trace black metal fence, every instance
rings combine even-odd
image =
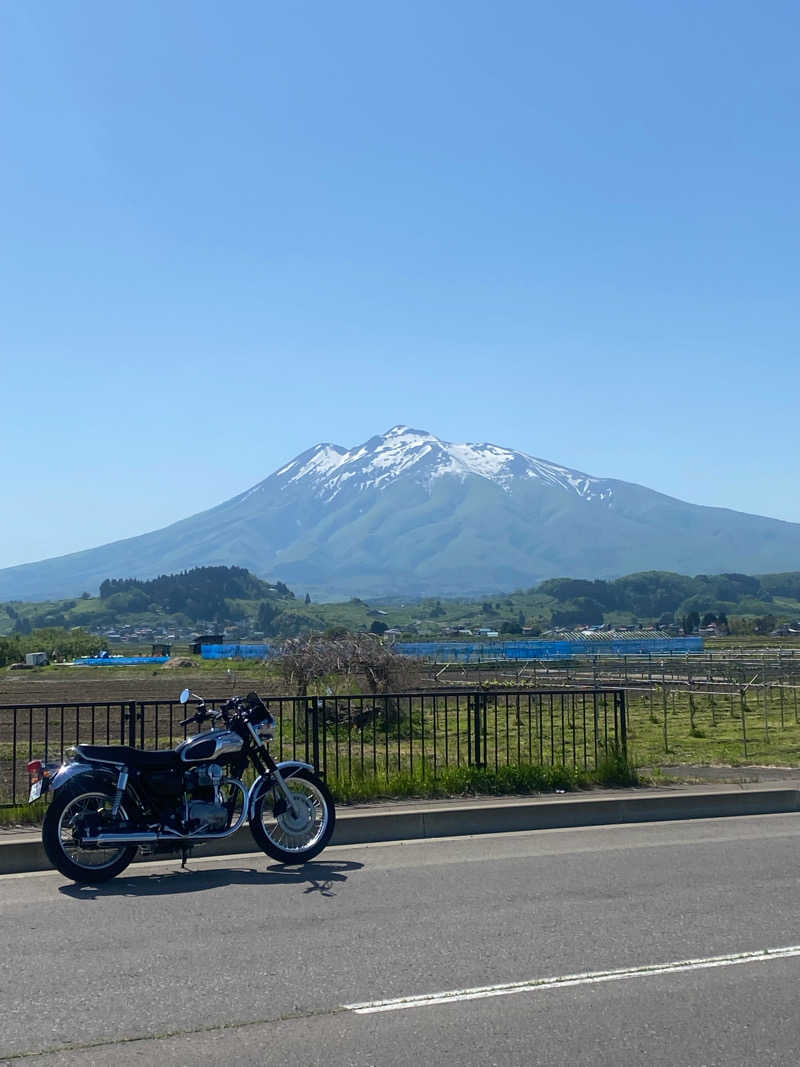
[[[465,765],[496,768],[508,765],[530,764],[592,769],[610,749],[627,750],[626,696],[623,689],[559,690],[443,691],[365,696],[283,697],[268,699],[277,724],[272,751],[277,759],[297,758],[312,763],[329,778],[342,781],[363,778],[389,778],[398,773],[435,776],[445,768]],[[136,702],[0,705],[0,804],[19,804],[28,798],[27,762],[32,759],[60,760],[74,744],[127,744],[146,749],[171,748],[188,734],[178,723],[189,713],[177,700]]]

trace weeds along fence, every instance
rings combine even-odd
[[[491,768],[525,765],[592,771],[611,753],[627,753],[626,695],[620,689],[511,691],[496,692],[476,691],[442,691],[366,696],[285,697],[269,698],[269,709],[277,721],[272,751],[276,759],[300,759],[316,765],[325,775],[340,782],[388,778],[400,774],[435,776],[448,768],[468,766]],[[19,804],[28,798],[27,762],[33,758],[62,759],[74,744],[129,744],[143,749],[170,748],[188,735],[178,722],[190,713],[178,701],[0,705],[0,804]]]

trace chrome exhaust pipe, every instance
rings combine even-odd
[[[194,834],[184,835],[172,830],[158,832],[154,831],[141,831],[128,834],[120,833],[101,833],[91,836],[85,836],[82,840],[82,844],[101,848],[139,845],[170,844],[181,846],[192,843],[197,844],[207,841],[227,838],[239,830],[246,820],[249,812],[249,800],[250,792],[242,782],[236,779],[225,777],[222,781],[239,789],[242,795],[242,811],[236,823],[224,832],[202,832]]]
[[[174,838],[154,832],[141,832],[132,834],[108,833],[103,833],[93,836],[86,836],[82,838],[82,844],[103,847],[130,845],[144,845],[157,843],[163,840],[180,840],[180,838]]]
[[[241,820],[227,831],[216,833],[201,833],[193,835],[184,835],[172,833],[142,832],[128,834],[116,833],[103,833],[93,836],[85,836],[82,840],[82,844],[91,846],[104,847],[160,844],[167,843],[178,845],[189,843],[196,843],[229,837],[239,829],[243,821]]]
[[[102,833],[92,836],[85,836],[82,840],[83,845],[101,847],[111,847],[160,844],[169,843],[179,846],[191,843],[200,843],[213,840],[223,839],[231,836],[238,831],[245,821],[247,813],[246,809],[234,825],[224,832],[202,832],[192,835],[184,835],[174,832],[135,832],[130,834],[114,833]]]

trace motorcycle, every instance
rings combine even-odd
[[[112,879],[128,866],[138,852],[151,855],[180,851],[184,865],[193,846],[230,837],[247,821],[254,840],[268,856],[285,864],[303,864],[318,855],[329,843],[335,826],[335,807],[328,788],[310,764],[295,760],[276,763],[269,752],[275,721],[258,694],[251,692],[245,697],[233,697],[214,710],[200,697],[196,713],[180,721],[182,726],[216,724],[167,750],[145,751],[127,746],[76,745],[70,759],[60,765],[34,760],[27,765],[31,779],[30,803],[47,793],[54,793],[43,820],[42,839],[47,857],[62,874],[76,882],[94,884]],[[255,770],[256,778],[249,787],[243,780],[249,765]],[[179,697],[184,706],[194,695],[187,688]]]

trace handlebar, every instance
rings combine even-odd
[[[243,718],[256,725],[267,721],[271,724],[275,721],[264,703],[255,692],[251,692],[245,697],[233,697],[221,704],[219,711],[207,710],[203,702],[195,714],[179,721],[181,726],[186,726],[192,723],[202,724],[206,719],[224,719],[227,725],[230,717],[230,712],[241,714]]]
[[[214,718],[216,713],[207,711],[203,708],[191,716],[180,721],[179,725],[184,726],[194,723],[201,724],[208,718]]]

